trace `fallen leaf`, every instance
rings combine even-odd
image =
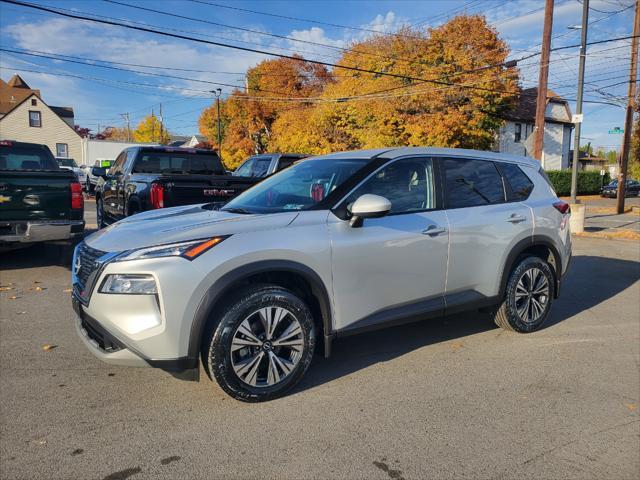
[[[8,291],[13,289],[14,288],[10,286],[6,286],[2,285],[4,286],[0,286],[0,291]]]
[[[42,346],[42,349],[45,351],[49,351],[54,349],[57,348],[57,345],[54,345],[46,344]]]
[[[11,300],[13,300],[21,298],[22,297],[14,295],[8,298]]]
[[[43,282],[38,281],[34,281],[31,283],[35,284],[39,284]]]
[[[34,288],[30,288],[30,290],[39,291],[43,291],[47,289],[44,287],[37,286]]]
[[[24,311],[21,311],[16,313],[19,315],[25,314],[28,312]]]
[[[633,412],[634,411],[637,409],[637,404],[633,403],[625,403],[624,405],[631,411]]]
[[[64,293],[68,293],[72,292],[72,289],[70,288],[65,289],[63,291]]]
[[[464,347],[464,343],[462,342],[453,342],[451,345],[452,350],[455,351],[456,351]]]
[[[37,445],[43,445],[47,444],[47,440],[44,438],[40,438],[38,439],[31,440],[33,441],[31,442]]]

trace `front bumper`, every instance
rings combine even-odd
[[[82,304],[74,294],[72,298],[72,306],[77,316],[76,321],[76,330],[80,338],[88,350],[95,356],[102,361],[109,364],[133,367],[152,367],[159,368],[178,378],[186,380],[198,380],[199,374],[198,358],[184,358],[155,360],[148,358],[106,329],[94,318],[85,312]]]
[[[13,243],[29,243],[53,241],[68,240],[83,234],[85,225],[84,220],[46,220],[42,221],[32,221],[0,222],[0,242]]]

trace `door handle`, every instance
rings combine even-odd
[[[523,216],[516,214],[512,214],[507,220],[508,222],[513,223],[518,223],[526,221],[528,219],[524,216]]]
[[[432,236],[432,237],[447,232],[447,229],[443,227],[440,227],[436,225],[429,225],[427,228],[422,231],[422,234]]]

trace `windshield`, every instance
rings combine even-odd
[[[77,165],[73,159],[57,159],[59,166],[64,167],[70,167],[75,168],[78,166]]]
[[[274,213],[288,211],[298,211],[310,209],[322,200],[346,180],[368,163],[366,159],[323,159],[319,158],[304,161],[269,177],[243,193],[225,205],[222,211],[237,211],[241,213]]]
[[[218,156],[214,154],[200,154],[185,152],[143,151],[140,156],[136,159],[133,169],[133,173],[170,174],[198,174],[211,175],[215,174],[222,175],[225,173],[224,168]]]

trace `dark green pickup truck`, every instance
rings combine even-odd
[[[35,242],[67,241],[72,243],[74,239],[81,237],[84,231],[84,202],[81,185],[72,171],[60,168],[48,147],[43,145],[2,140],[0,144],[0,251]]]

